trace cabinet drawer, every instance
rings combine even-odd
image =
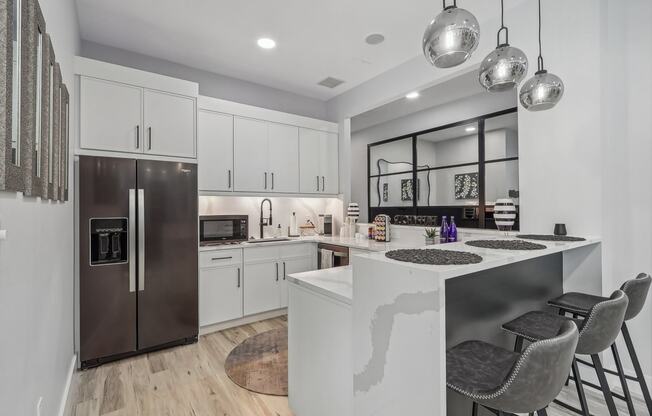
[[[270,261],[278,261],[279,257],[279,246],[276,245],[268,247],[250,247],[246,248],[244,253],[245,263],[251,262]]]
[[[280,258],[285,259],[289,258],[306,257],[312,256],[314,244],[308,243],[303,244],[293,244],[280,246]]]
[[[240,265],[242,261],[242,249],[232,249],[230,250],[224,250],[204,251],[200,252],[200,267],[202,268],[219,267],[236,265]]]

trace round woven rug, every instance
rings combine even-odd
[[[226,373],[233,382],[246,389],[255,392],[269,395],[288,396],[288,335],[287,328],[268,331],[248,338],[232,350],[226,359],[225,366]]]
[[[401,249],[388,252],[384,255],[388,258],[399,261],[419,264],[434,265],[457,265],[476,264],[482,262],[482,257],[473,253],[434,249]]]
[[[521,235],[517,235],[518,238],[525,239],[543,241],[571,242],[575,242],[586,241],[586,238],[568,236],[550,235],[526,234]]]
[[[540,250],[548,248],[545,245],[533,243],[525,241],[519,240],[474,240],[465,242],[465,244],[471,246],[475,247],[492,249],[515,250]]]

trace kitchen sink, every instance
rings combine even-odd
[[[249,240],[248,243],[257,243],[276,242],[291,241],[291,239],[289,238],[280,237],[278,238],[266,238],[253,240]]]

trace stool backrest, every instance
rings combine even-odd
[[[570,320],[562,324],[558,336],[530,344],[521,355],[508,375],[504,384],[493,393],[493,398],[489,400],[483,400],[482,403],[509,413],[530,413],[543,409],[551,403],[560,393],[568,376],[579,338],[579,334],[576,324]]]
[[[582,354],[596,354],[601,352],[608,348],[613,343],[620,332],[628,305],[628,299],[625,293],[621,290],[617,290],[611,295],[610,299],[600,302],[593,306],[580,328],[580,336],[577,349],[577,353]]]
[[[626,281],[622,286],[621,289],[628,296],[629,304],[625,316],[625,321],[629,320],[637,316],[641,311],[644,305],[652,282],[652,278],[649,274],[641,273],[634,279]]]

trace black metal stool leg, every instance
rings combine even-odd
[[[648,411],[652,416],[652,399],[642,370],[630,335],[627,327],[626,323],[623,323],[622,328],[622,332],[634,369],[644,397]]]
[[[576,359],[573,359],[572,366],[572,371],[580,405],[580,407],[584,416],[589,416],[589,411],[588,404],[586,398],[582,381],[580,374],[578,365]]]
[[[602,364],[598,355],[596,354],[591,355],[595,368],[605,399],[610,416],[618,416],[618,414],[612,394],[606,378],[604,370]]]
[[[636,413],[633,402],[627,382],[622,364],[615,342],[611,347],[615,362],[619,378],[623,389],[625,400],[627,404],[628,409],[630,416],[635,416]]]
[[[523,337],[519,336],[516,336],[516,339],[514,349],[515,352],[520,353],[522,352],[523,342]]]
[[[477,402],[473,402],[472,412],[472,416],[478,416],[478,404]]]
[[[543,409],[542,409],[537,412],[538,416],[547,416],[547,412],[545,408]]]

